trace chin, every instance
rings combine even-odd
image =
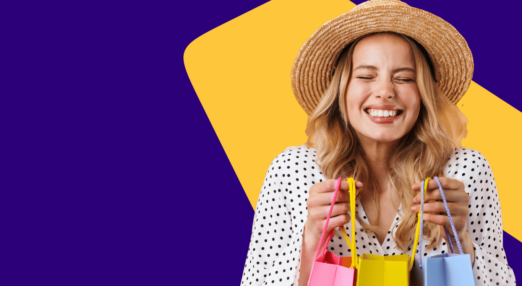
[[[400,139],[401,138],[390,138],[386,137],[384,138],[378,137],[380,138],[371,138],[375,141],[382,143],[387,143],[396,141]]]
[[[371,136],[366,135],[369,139],[377,142],[384,143],[393,142],[401,139],[403,137],[401,136],[397,136],[397,134],[392,134],[385,133],[381,134],[374,134]]]

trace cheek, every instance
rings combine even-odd
[[[413,104],[412,105],[412,109],[414,112],[415,118],[417,119],[420,112],[420,106],[421,102],[420,97],[418,94],[414,99],[412,99]]]
[[[367,96],[369,93],[366,87],[357,84],[351,83],[348,88],[347,91],[346,99],[347,109],[349,112],[349,117],[350,115],[350,111],[355,112],[357,112],[361,107],[367,98]]]
[[[421,101],[420,94],[417,87],[416,86],[412,86],[410,87],[406,87],[404,88],[400,91],[401,97],[402,102],[407,103],[407,107],[410,111],[410,113],[413,117],[417,118],[420,111],[420,107]]]

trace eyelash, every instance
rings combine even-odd
[[[416,80],[410,79],[397,79],[404,82],[413,82]],[[369,80],[373,78],[370,77],[357,77],[358,79]]]

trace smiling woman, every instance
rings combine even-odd
[[[378,243],[382,245],[396,216],[399,206],[411,206],[414,194],[411,185],[420,181],[428,174],[435,176],[445,176],[444,168],[466,134],[466,118],[438,89],[430,68],[431,64],[422,47],[409,37],[391,32],[381,32],[366,35],[355,40],[342,51],[330,84],[308,121],[307,133],[309,137],[307,146],[316,150],[322,172],[326,178],[347,177],[357,175],[356,179],[365,185],[358,190],[358,198],[364,209],[369,223],[359,220],[362,229],[372,233]],[[401,218],[393,235],[397,249],[404,252],[411,243],[410,239],[415,231],[416,213],[407,209],[400,214]],[[430,249],[441,243],[440,229],[435,223],[426,222],[424,227]],[[315,230],[311,236],[320,237],[322,220],[316,223],[307,218],[304,236]],[[310,193],[308,213],[314,213],[313,198]],[[308,276],[309,269],[301,267],[301,278]],[[389,116],[389,109],[396,113],[394,117]],[[308,256],[304,255],[302,260],[307,261]],[[387,110],[388,117],[384,117]]]
[[[417,82],[422,82],[421,86],[425,87],[424,81],[433,82],[428,66],[427,60],[422,54],[419,47],[410,39],[404,36],[391,33],[376,33],[359,39],[345,49],[341,55],[335,74],[330,85],[331,89],[327,90],[317,108],[310,117],[307,132],[310,137],[308,145],[319,150],[319,158],[322,162],[321,168],[327,177],[349,176],[355,172],[366,185],[365,191],[358,194],[370,193],[374,195],[374,201],[378,201],[379,180],[387,181],[389,171],[381,169],[387,166],[390,151],[408,150],[408,154],[420,152],[415,150],[423,147],[415,141],[416,136],[405,137],[417,122],[418,129],[428,130],[429,118],[424,118],[426,111],[421,114],[421,93],[428,104],[433,105],[434,84],[429,86],[433,89],[420,92]],[[454,116],[463,119],[448,126],[439,125],[437,120],[430,125],[440,129],[432,132],[444,133],[445,129],[466,129],[463,116],[456,107],[450,109]],[[449,140],[431,148],[441,151],[439,157],[434,159],[441,162],[452,153],[457,144]],[[320,129],[326,126],[333,126],[332,121],[339,121],[337,126],[345,128],[339,132],[346,142],[337,146],[329,146],[328,141],[341,140],[332,138],[338,133]],[[372,211],[377,222],[381,212],[394,214],[393,205],[385,204],[380,211]],[[415,166],[418,170],[412,169],[402,174],[395,174],[396,185],[402,186],[401,178],[407,178],[409,173],[417,173],[420,166]],[[382,167],[371,176],[368,172],[367,159]],[[373,230],[381,243],[388,229],[378,229],[366,226],[369,230]],[[336,109],[340,111],[341,117],[326,116]],[[395,202],[405,197],[400,189],[396,194]],[[349,138],[354,138],[354,144],[362,149],[349,147]],[[340,159],[347,159],[351,162],[359,160],[359,164],[347,164]],[[329,96],[334,99],[339,97],[339,104],[334,100],[329,100]],[[407,159],[394,158],[394,161],[407,161]],[[332,154],[339,153],[335,156],[323,156],[323,154]],[[400,245],[404,245],[407,241],[400,240]],[[446,107],[452,106],[446,99]],[[366,209],[374,209],[371,203]],[[441,116],[452,116],[442,112]],[[386,168],[395,170],[392,165]],[[390,117],[389,110],[395,115]],[[417,80],[417,69],[420,76]],[[392,219],[393,216],[382,216]],[[402,200],[403,205],[409,203]],[[390,221],[382,223],[389,225]],[[342,82],[349,82],[347,86]]]
[[[357,131],[359,137],[373,138],[378,141],[392,141],[400,139],[412,128],[418,116],[420,108],[420,98],[419,89],[416,83],[416,74],[415,61],[412,51],[414,47],[418,54],[419,50],[415,44],[407,42],[407,37],[386,33],[382,33],[367,37],[357,42],[354,48],[352,57],[348,56],[342,59],[346,61],[349,58],[353,60],[353,70],[352,75],[348,75],[350,83],[346,92],[349,122],[354,126],[358,126]],[[395,103],[395,105],[382,103]],[[394,114],[392,118],[389,111]],[[346,67],[351,63],[345,63]],[[422,60],[420,65],[422,70]],[[379,125],[370,124],[372,122]]]
[[[328,250],[341,257],[351,256],[351,250],[337,227],[352,233],[351,220],[356,219],[354,231],[358,257],[363,254],[394,255],[407,254],[416,258],[410,280],[412,285],[423,285],[423,273],[419,266],[420,257],[412,253],[417,215],[420,210],[420,182],[427,177],[439,176],[456,232],[448,237],[444,229],[450,224],[438,185],[433,181],[428,184],[424,207],[424,225],[422,235],[428,244],[419,246],[425,256],[449,253],[448,245],[456,243],[455,234],[464,254],[469,254],[475,285],[515,285],[514,273],[508,266],[502,243],[502,220],[496,187],[489,163],[478,151],[461,147],[461,141],[466,135],[466,118],[455,105],[468,88],[473,72],[473,61],[467,43],[452,26],[436,16],[394,0],[372,0],[325,24],[304,44],[297,57],[292,72],[292,83],[297,100],[309,115],[307,127],[308,142],[301,147],[289,148],[274,159],[266,176],[257,205],[250,246],[242,281],[243,285],[307,285],[316,251],[320,245],[323,229],[334,234],[327,244]],[[326,223],[337,177],[355,178],[357,191],[355,214],[349,210],[348,184],[342,183],[328,223]],[[446,32],[437,36],[439,30]],[[414,23],[404,19],[415,19]]]

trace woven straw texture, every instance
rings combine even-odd
[[[389,31],[403,34],[414,39],[426,49],[434,66],[435,72],[435,77],[440,88],[453,104],[456,104],[465,93],[469,86],[472,78],[474,66],[472,54],[464,38],[453,26],[437,16],[423,10],[412,7],[400,1],[394,0],[372,0],[363,3],[346,13],[323,24],[305,43],[301,48],[295,60],[291,74],[292,88],[297,100],[308,115],[312,113],[330,82],[336,61],[342,51],[349,43],[362,36],[372,33]]]

